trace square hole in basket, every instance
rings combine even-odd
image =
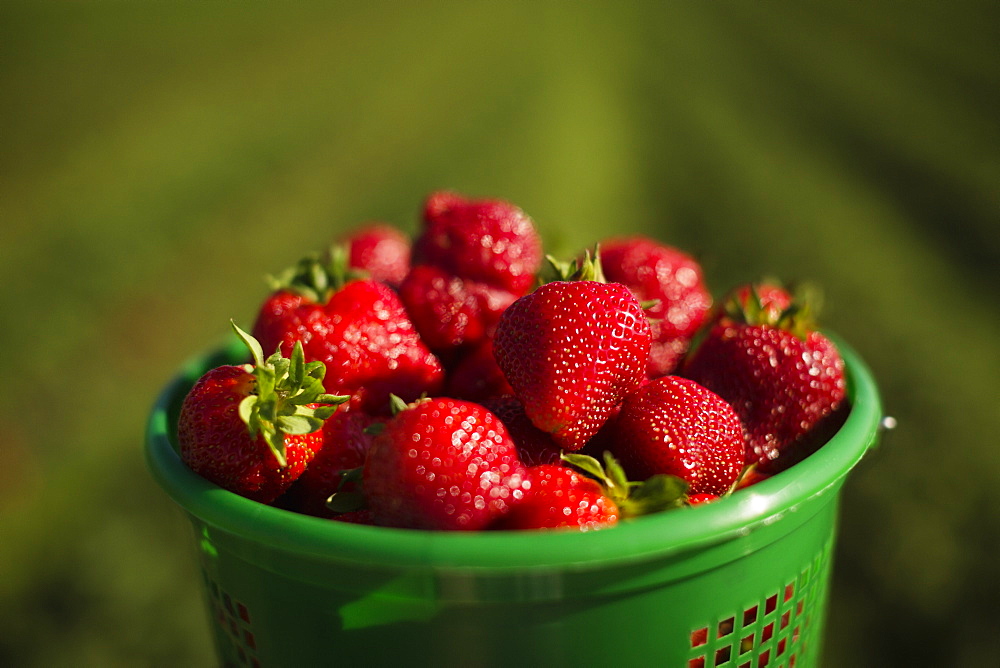
[[[790,620],[790,611],[786,611],[781,615],[780,620],[780,629],[784,629],[788,627]]]
[[[796,610],[796,614],[797,616],[801,616],[803,612],[804,606],[804,599],[800,599],[797,603]]]
[[[731,617],[725,620],[724,620],[718,624],[718,633],[717,638],[722,638],[732,633],[734,629],[734,623],[735,619]]]
[[[800,627],[796,626],[793,631],[792,638],[792,642],[793,644],[798,642],[800,635]]]
[[[750,632],[750,634],[742,638],[741,640],[739,653],[742,655],[752,650],[754,646],[754,634]]]
[[[726,646],[717,650],[715,654],[715,666],[720,666],[730,661],[731,655],[731,646]]]
[[[758,668],[762,668],[766,667],[769,663],[770,659],[770,651],[768,650],[763,651],[758,658]]]
[[[705,668],[705,657],[701,656],[688,660],[688,668]]]
[[[743,626],[745,627],[749,626],[755,622],[757,618],[758,609],[759,608],[755,605],[750,608],[745,610],[743,614]]]
[[[795,586],[794,588],[794,582],[786,585],[784,593],[784,602],[788,602],[793,599],[794,594]]]
[[[767,624],[762,631],[761,638],[761,643],[764,643],[768,641],[772,638],[774,630],[774,623],[772,622]]]
[[[209,602],[212,616],[218,628],[228,636],[230,642],[229,646],[230,656],[234,658],[238,657],[241,665],[259,666],[259,662],[256,656],[257,647],[256,638],[253,632],[251,622],[251,613],[247,605],[236,599],[210,577],[207,571],[202,569],[211,598]]]
[[[776,610],[777,606],[777,594],[773,594],[766,599],[765,608],[765,615],[770,614]]]
[[[786,646],[786,638],[781,638],[777,644],[776,655],[781,656],[785,652]]]
[[[707,644],[708,631],[707,627],[705,627],[691,632],[691,647],[694,648]]]
[[[794,653],[790,656],[789,663],[789,668],[795,668],[797,657],[795,653]]]

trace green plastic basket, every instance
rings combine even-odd
[[[839,432],[816,453],[789,470],[712,504],[640,518],[599,532],[435,532],[380,528],[323,520],[256,503],[226,491],[192,473],[179,459],[173,443],[178,406],[194,380],[213,365],[244,361],[238,346],[194,360],[164,391],[149,416],[146,458],[155,478],[191,519],[202,569],[208,609],[221,664],[241,666],[396,665],[475,666],[508,665],[526,657],[528,665],[651,665],[681,668],[803,668],[818,664],[840,491],[846,475],[876,441],[881,415],[879,393],[868,368],[852,349],[838,340],[847,368],[851,411]]]

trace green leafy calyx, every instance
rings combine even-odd
[[[362,489],[363,467],[352,468],[341,472],[337,489],[325,502],[326,507],[331,511],[337,514],[348,513],[364,509],[366,505],[366,500]]]
[[[302,258],[293,266],[275,276],[269,276],[267,280],[272,290],[284,290],[298,294],[316,303],[324,304],[349,281],[367,276],[366,272],[349,267],[349,249],[341,244],[334,244],[322,254],[313,253]]]
[[[551,272],[555,277],[552,281],[594,281],[603,283],[607,282],[601,264],[599,250],[599,245],[596,245],[592,256],[589,250],[586,250],[582,259],[577,258],[571,261],[561,261],[550,255],[545,256]]]
[[[600,484],[605,494],[614,501],[625,518],[636,517],[681,507],[685,505],[688,487],[687,482],[676,476],[664,474],[654,475],[644,481],[629,481],[622,467],[610,452],[605,452],[603,464],[594,457],[578,453],[562,453],[562,460],[586,473]]]
[[[252,373],[255,378],[255,390],[241,401],[238,412],[246,424],[252,437],[262,436],[281,467],[287,466],[285,436],[311,433],[321,428],[322,424],[336,411],[338,405],[347,401],[350,396],[327,394],[322,383],[326,369],[321,361],[306,363],[301,343],[297,342],[290,357],[285,359],[278,350],[265,360],[259,342],[231,321],[234,331],[249,349],[253,357]]]
[[[777,282],[770,280],[765,282],[750,285],[747,292],[737,291],[728,297],[722,307],[725,316],[738,323],[756,326],[769,326],[787,331],[804,340],[813,331],[817,328],[817,316],[822,297],[820,291],[813,284],[801,284],[795,288],[790,304],[782,309],[764,303],[758,288],[764,286],[781,287]]]

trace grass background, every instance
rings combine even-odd
[[[856,470],[845,490],[825,653],[827,666],[985,666],[1000,656],[1000,452],[1000,308],[1000,4],[858,3],[832,0],[823,4],[759,3],[245,3],[3,2],[0,6],[0,229],[4,372],[0,392],[0,629],[0,665],[204,665],[212,660],[187,525],[146,473],[141,452],[144,417],[159,389],[183,360],[226,336],[230,316],[247,326],[267,288],[262,279],[359,222],[381,218],[413,232],[423,196],[439,188],[513,200],[534,217],[552,253],[571,253],[612,233],[646,233],[699,255],[714,292],[764,274],[818,282],[826,292],[825,322],[852,343],[873,367],[898,428]]]

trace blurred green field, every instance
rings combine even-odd
[[[0,536],[0,666],[207,665],[212,658],[187,525],[146,473],[141,450],[144,418],[159,389],[183,360],[226,337],[229,317],[248,325],[267,285],[261,280],[358,222],[381,218],[413,232],[422,197],[438,188],[513,200],[534,217],[553,253],[566,255],[613,233],[645,233],[698,254],[715,292],[765,274],[817,282],[826,291],[825,323],[854,345],[873,368],[898,427],[847,481],[826,644],[826,666],[987,666],[1000,657],[1000,307],[1000,4],[989,2],[895,4],[834,1],[805,7],[755,3],[351,3],[19,3],[0,4],[0,272],[5,320],[0,339],[7,360],[0,392]]]

